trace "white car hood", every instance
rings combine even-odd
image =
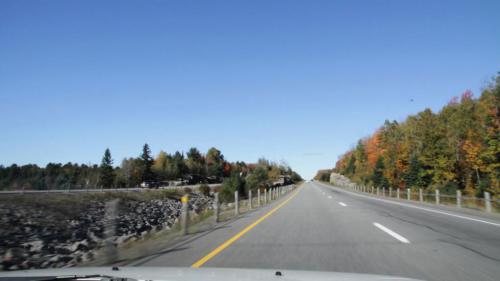
[[[376,280],[409,281],[414,279],[393,276],[389,276],[366,274],[344,273],[313,271],[254,269],[216,268],[202,268],[198,269],[190,268],[162,267],[119,267],[118,270],[114,270],[110,267],[79,267],[74,268],[49,269],[0,272],[0,280],[7,280],[10,278],[26,277],[59,276],[70,276],[99,275],[140,280],[171,281],[309,281],[314,280],[314,281],[363,280]],[[277,271],[281,272],[282,276],[275,275]]]

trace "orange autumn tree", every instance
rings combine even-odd
[[[444,193],[453,193],[457,190],[462,190],[464,194],[482,196],[484,191],[489,191],[495,197],[500,196],[500,75],[491,84],[482,91],[480,98],[474,98],[472,91],[466,90],[459,99],[455,97],[437,113],[427,109],[414,115],[408,116],[403,122],[387,121],[369,137],[358,141],[357,146],[340,156],[334,170],[361,184],[371,184],[375,173],[379,180],[381,172],[391,187],[396,188],[416,187],[433,190],[439,188]]]

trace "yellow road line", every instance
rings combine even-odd
[[[216,248],[208,254],[190,266],[193,268],[198,268],[214,257],[218,254],[223,250],[228,247],[252,229],[271,215],[286,204],[298,194],[299,189],[295,190],[297,191],[284,201],[267,213],[261,217],[253,223],[232,237]]]

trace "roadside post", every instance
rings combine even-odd
[[[397,195],[397,199],[400,199],[400,190],[398,187],[396,191]]]
[[[411,190],[409,187],[407,190],[407,199],[408,201],[411,200]]]
[[[379,187],[377,187],[376,190],[376,195],[379,196]]]
[[[435,200],[437,205],[441,204],[440,203],[440,198],[439,189],[436,189],[435,192]]]
[[[422,202],[423,202],[423,192],[422,188],[419,188],[419,201]]]
[[[462,195],[460,190],[457,190],[456,193],[456,202],[457,208],[461,208]]]
[[[385,197],[385,187],[383,187],[382,190],[382,196]]]
[[[248,200],[249,202],[248,201],[249,207],[249,209],[252,209],[252,190],[249,190],[249,196]]]
[[[492,210],[491,205],[491,198],[490,193],[485,191],[484,194],[485,206],[486,212],[491,213]]]
[[[267,196],[268,198],[267,193],[267,189],[264,189],[264,204],[267,204]]]
[[[220,211],[219,204],[219,194],[218,192],[214,194],[214,214],[216,224],[218,222],[219,222]]]
[[[392,197],[392,187],[389,187],[389,197]]]
[[[235,215],[239,215],[239,206],[238,191],[235,191],[234,195],[235,201],[234,199],[235,203],[234,201],[235,205]]]
[[[182,206],[181,209],[181,226],[182,234],[184,235],[188,234],[188,230],[189,212],[189,207],[188,203],[189,201],[189,197],[188,195],[184,195],[181,199]]]
[[[257,198],[257,204],[259,208],[261,205],[261,195],[260,188],[258,188],[257,191],[257,196],[258,200]]]

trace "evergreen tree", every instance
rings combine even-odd
[[[112,187],[114,182],[115,176],[113,169],[113,165],[112,167],[113,162],[109,148],[108,147],[105,151],[100,167],[100,181],[99,179],[100,185],[104,188],[108,188]]]
[[[347,176],[351,176],[355,174],[356,170],[355,161],[356,163],[356,157],[353,155],[349,158],[347,166],[345,169],[345,175]]]
[[[150,181],[154,179],[154,175],[152,171],[152,168],[154,161],[151,155],[151,152],[148,144],[146,142],[143,147],[143,151],[140,157],[142,169],[141,174],[141,178],[143,182],[148,181]]]
[[[420,172],[421,170],[421,164],[416,155],[412,155],[410,159],[409,166],[408,170],[404,177],[406,184],[408,188],[421,186]]]
[[[387,187],[388,183],[388,182],[383,173],[384,173],[385,167],[383,157],[379,157],[377,160],[372,176],[372,182],[374,186],[379,187]]]

